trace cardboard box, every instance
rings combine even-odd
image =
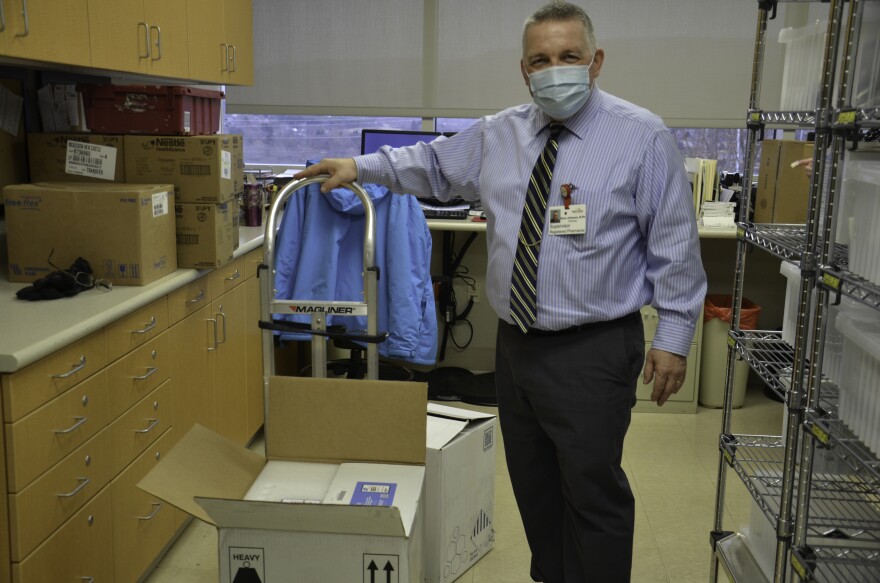
[[[496,419],[492,414],[433,404],[428,405],[426,468],[425,573],[427,583],[449,583],[457,579],[494,546],[494,500],[496,461],[495,435]]]
[[[88,261],[95,277],[104,279],[115,285],[141,285],[149,283],[173,272],[177,269],[173,188],[170,184],[152,185],[97,183],[58,183],[15,184],[4,188],[9,267],[9,280],[13,282],[32,282],[55,270],[46,262],[53,250],[52,263],[65,270],[80,256]]]
[[[791,164],[795,161],[812,157],[814,144],[810,142],[791,140],[764,140],[760,160],[758,187],[755,204],[754,223],[805,224],[810,193],[809,189],[810,181],[809,177],[802,167],[791,168]]]
[[[218,134],[217,135],[185,137],[125,135],[124,139],[125,149],[125,170],[128,182],[169,183],[174,184],[177,203],[222,203],[233,199],[236,192],[236,184],[244,184],[237,171],[236,149],[241,145],[241,136]]]
[[[233,223],[234,216],[239,212],[235,200],[218,204],[200,204],[180,203],[175,205],[177,254],[178,267],[199,269],[216,268],[232,261],[238,238]]]
[[[413,383],[273,376],[270,380],[265,458],[203,427],[196,426],[138,483],[141,489],[219,528],[219,570],[221,583],[232,583],[237,575],[256,581],[390,581],[398,583],[422,581],[426,385]]]
[[[30,182],[65,181],[63,182],[100,181],[122,183],[126,181],[124,166],[123,136],[81,133],[29,133],[27,138],[30,175]],[[156,181],[164,184],[169,181]]]

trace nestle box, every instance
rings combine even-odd
[[[236,184],[244,183],[235,170],[237,164],[235,150],[240,144],[241,136],[219,134],[215,135],[186,137],[180,136],[152,136],[128,135],[124,136],[125,152],[125,169],[127,180],[133,182],[170,183],[174,185],[177,202],[186,203],[221,203],[233,199],[236,192]]]
[[[115,285],[141,285],[149,283],[173,272],[177,269],[173,186],[166,184],[62,183],[49,182],[6,186],[4,191],[9,268],[9,280],[13,282],[31,282],[55,270],[46,262],[52,252],[52,263],[65,270],[80,256],[88,261],[96,278],[103,278]]]
[[[138,487],[193,515],[218,527],[220,581],[361,582],[365,581],[422,582],[425,450],[427,386],[415,383],[274,376],[270,379],[265,458],[201,426],[194,426],[141,481]]]
[[[431,403],[428,407],[426,469],[425,574],[427,582],[449,583],[456,580],[494,546],[494,504],[496,461],[495,434],[495,415],[440,405]]]
[[[216,204],[200,204],[180,203],[175,205],[177,253],[177,267],[202,269],[218,267],[232,261],[234,251],[237,245],[237,234],[234,228],[233,219],[238,210],[234,200],[229,202]]]
[[[756,197],[754,221],[760,223],[805,224],[810,193],[810,178],[801,165],[792,169],[791,164],[799,160],[812,158],[814,143],[792,140],[764,140],[760,160],[758,187]]]
[[[67,182],[90,181],[102,181],[122,183],[126,181],[124,167],[123,136],[82,133],[78,134],[46,133],[30,133],[27,138],[30,182],[62,181]]]

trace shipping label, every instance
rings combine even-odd
[[[231,179],[232,173],[232,156],[230,151],[225,150],[221,150],[221,178],[226,179]]]
[[[70,174],[104,180],[114,181],[115,177],[117,151],[116,147],[93,144],[71,140],[67,142],[65,173]]]
[[[162,192],[153,194],[151,198],[152,200],[152,216],[155,218],[169,214],[169,199],[167,190]]]

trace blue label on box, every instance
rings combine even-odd
[[[362,482],[357,482],[355,489],[352,495],[350,505],[381,506],[391,506],[393,501],[396,490],[396,483]]]

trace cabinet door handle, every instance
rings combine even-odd
[[[158,420],[160,419],[152,418],[148,420],[150,423],[147,428],[138,430],[134,430],[135,433],[140,434],[145,434],[153,430],[157,424],[161,421]]]
[[[28,15],[27,0],[21,0],[22,8],[22,12],[24,23],[24,33],[16,33],[15,37],[25,37],[29,35],[29,22]]]
[[[155,316],[152,316],[147,326],[141,329],[132,331],[132,334],[144,334],[150,331],[156,327],[157,323]]]
[[[232,50],[231,51],[229,70],[229,72],[236,72],[236,49],[235,45],[229,45]]]
[[[143,375],[130,377],[134,380],[142,381],[148,378],[154,374],[158,371],[158,367],[149,367],[148,372]]]
[[[222,59],[223,67],[221,68],[221,72],[228,71],[229,51],[229,45],[225,43],[220,43],[221,49],[222,47],[224,51],[224,55]]]
[[[191,304],[197,303],[205,299],[205,294],[204,290],[199,290],[199,292],[194,298],[186,300],[186,303]]]
[[[240,270],[236,269],[231,276],[225,278],[225,281],[233,281],[239,279],[241,276]]]
[[[227,338],[227,334],[226,315],[222,312],[216,313],[217,319],[222,318],[222,340],[218,340],[218,344],[226,343]]]
[[[208,322],[212,324],[213,332],[213,346],[207,348],[208,351],[212,351],[217,350],[218,346],[218,334],[217,319],[207,319]]]
[[[3,7],[3,3],[4,2],[0,1],[0,32],[1,32],[5,31],[6,27],[6,23],[4,11]]]
[[[156,31],[156,40],[155,44],[156,50],[156,54],[159,56],[154,56],[151,60],[156,61],[161,60],[162,57],[161,52],[161,30],[159,26],[153,25],[149,27],[151,31],[154,30]],[[152,42],[152,35],[150,35],[150,42]]]
[[[146,521],[153,519],[156,515],[162,508],[162,503],[152,503],[153,510],[149,515],[145,516],[136,516],[137,520]]]
[[[82,354],[79,363],[71,366],[73,367],[70,370],[64,373],[55,374],[51,375],[51,378],[65,379],[85,368],[86,362],[86,356]]]
[[[80,477],[76,479],[80,482],[76,488],[69,492],[65,493],[56,493],[56,496],[62,498],[67,498],[75,496],[78,493],[87,485],[90,483],[90,479],[86,477]]]
[[[145,54],[140,54],[140,50],[138,53],[138,58],[149,58],[151,53],[150,48],[149,25],[145,22],[138,22],[138,32],[142,26],[144,30],[145,50]]]
[[[53,430],[54,433],[60,435],[64,434],[68,434],[74,431],[81,426],[87,421],[87,417],[82,417],[78,416],[73,418],[77,421],[73,425],[67,429],[59,430]]]

